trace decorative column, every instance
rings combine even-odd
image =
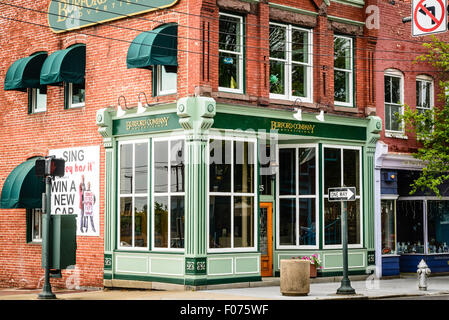
[[[177,113],[180,118],[179,123],[184,128],[186,137],[186,150],[185,179],[186,183],[185,194],[185,285],[197,286],[206,284],[207,274],[207,195],[208,188],[207,171],[207,159],[209,155],[207,148],[208,134],[208,130],[213,124],[216,111],[216,104],[214,98],[204,97],[186,97],[179,100],[177,104]]]
[[[382,120],[376,116],[370,116],[366,118],[369,120],[367,128],[367,137],[364,156],[364,178],[365,176],[364,185],[365,194],[364,201],[364,222],[365,220],[364,227],[365,243],[367,250],[367,267],[375,265],[375,198],[375,160],[376,144],[380,137],[379,133],[382,129]]]
[[[104,174],[105,178],[104,187],[104,193],[105,197],[104,202],[104,280],[106,286],[108,280],[112,280],[113,268],[113,260],[114,238],[116,234],[115,229],[114,200],[114,190],[113,186],[115,185],[114,168],[114,153],[112,137],[112,114],[116,111],[112,109],[105,108],[97,111],[96,118],[96,123],[98,126],[98,132],[102,135],[105,149],[105,157]]]

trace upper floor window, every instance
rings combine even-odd
[[[162,95],[175,94],[177,91],[177,66],[159,65],[154,66],[155,77],[154,78],[155,88],[155,92],[158,96]]]
[[[243,60],[243,17],[222,13],[220,13],[219,24],[219,90],[238,93],[243,93],[243,72],[244,63]]]
[[[29,91],[29,113],[34,113],[45,112],[47,107],[47,92],[46,87],[42,87],[40,88],[30,88]]]
[[[312,55],[312,34],[311,30],[299,28],[293,26],[274,23],[270,23],[270,33],[269,37],[270,47],[270,98],[288,99],[292,100],[300,98],[301,102],[312,102]]]
[[[427,76],[422,75],[417,77],[416,82],[416,106],[417,110],[420,114],[424,112],[433,108],[433,82],[432,78]]]
[[[65,102],[66,100],[65,107],[66,109],[71,108],[84,107],[85,105],[85,83],[83,80],[83,82],[79,84],[71,83],[65,83]]]
[[[403,133],[402,125],[398,119],[398,115],[403,115],[403,76],[401,72],[393,70],[387,70],[384,75],[385,109],[385,132],[398,132]]]
[[[353,107],[353,38],[342,36],[335,36],[334,39],[334,103],[337,105]]]

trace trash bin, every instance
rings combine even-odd
[[[303,296],[307,295],[310,291],[310,261],[306,260],[298,259],[290,259],[286,260],[280,260],[280,290],[282,295],[291,296]]]

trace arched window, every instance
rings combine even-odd
[[[433,78],[429,76],[425,75],[420,75],[416,77],[416,108],[420,114],[432,109],[434,105],[434,97],[433,93],[434,89],[433,82]]]

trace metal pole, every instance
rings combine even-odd
[[[38,296],[39,299],[54,299],[57,297],[52,292],[50,281],[50,239],[51,231],[50,233],[51,221],[51,191],[52,177],[50,176],[45,177],[46,182],[45,205],[45,211],[43,217],[44,221],[44,225],[42,237],[43,237],[42,246],[42,250],[43,266],[45,270],[45,278],[43,287],[42,291]]]
[[[355,294],[355,290],[351,286],[350,281],[348,275],[348,239],[347,216],[347,201],[342,201],[343,210],[342,215],[342,223],[343,257],[343,277],[340,288],[337,289],[337,294]]]

